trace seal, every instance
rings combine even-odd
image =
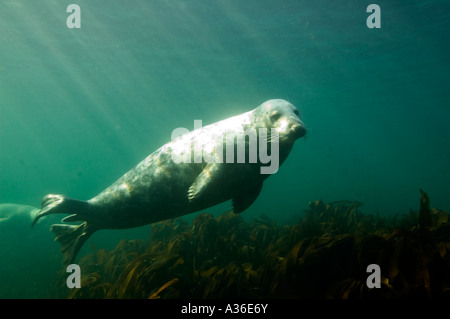
[[[0,228],[5,225],[12,222],[18,225],[22,221],[29,223],[33,221],[37,215],[40,210],[32,206],[7,203],[3,203],[5,204],[0,204]]]
[[[151,154],[98,195],[86,201],[74,199],[61,195],[48,194],[43,198],[40,211],[33,221],[33,225],[42,217],[52,214],[71,214],[61,220],[63,224],[56,224],[49,227],[61,244],[64,264],[72,263],[84,242],[96,231],[102,229],[119,229],[136,227],[199,211],[231,199],[234,213],[240,213],[247,209],[258,197],[264,181],[271,173],[263,172],[264,168],[268,169],[268,156],[262,152],[271,150],[272,162],[276,162],[274,173],[286,159],[296,140],[307,133],[296,106],[282,99],[268,100],[253,110],[183,134],[164,145]],[[68,222],[83,222],[77,225],[69,225]],[[254,153],[259,150],[259,159]],[[249,160],[243,160],[242,155],[246,156]],[[272,134],[267,134],[269,128]],[[259,143],[254,142],[255,137]]]

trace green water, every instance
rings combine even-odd
[[[68,1],[3,0],[0,4],[0,204],[11,203],[39,207],[42,196],[48,193],[65,194],[73,198],[90,199],[160,146],[169,141],[173,129],[180,127],[193,128],[195,118],[207,124],[251,110],[269,98],[283,98],[297,106],[308,129],[308,135],[297,142],[289,157],[277,173],[266,181],[260,197],[244,214],[251,218],[263,214],[281,221],[293,220],[313,200],[331,201],[345,199],[364,202],[361,210],[368,213],[395,214],[419,209],[419,187],[429,194],[432,206],[449,211],[450,155],[449,140],[450,94],[448,77],[450,73],[450,4],[446,1],[376,1],[381,9],[381,29],[369,29],[366,24],[368,1],[221,0],[75,1],[81,7],[81,28],[69,29],[66,24]],[[50,218],[31,230],[28,220],[9,221],[0,231],[0,293],[0,297],[39,298],[47,296],[51,281],[61,266],[59,247],[48,230],[49,223],[59,220]],[[89,252],[92,244],[101,247],[114,247],[121,238],[146,237],[148,227],[135,230],[98,232],[84,247],[81,254]],[[230,208],[225,204],[208,211],[219,213]]]

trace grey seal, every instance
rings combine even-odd
[[[16,223],[20,223],[22,221],[26,221],[28,224],[34,220],[40,210],[32,206],[7,203],[3,203],[5,204],[0,204],[0,227],[12,222]]]
[[[276,99],[267,101],[250,111],[183,134],[164,145],[151,154],[98,195],[86,201],[74,199],[61,195],[48,194],[44,197],[41,204],[41,209],[33,221],[33,225],[41,218],[50,214],[71,214],[62,219],[62,223],[75,222],[83,222],[77,225],[63,224],[52,225],[50,229],[55,233],[55,239],[61,243],[64,264],[72,263],[84,242],[96,231],[102,229],[119,229],[136,227],[199,211],[231,199],[234,213],[240,213],[247,209],[258,197],[264,181],[270,174],[262,173],[262,169],[267,167],[267,161],[249,154],[256,149],[250,144],[253,136],[259,139],[256,150],[265,149],[278,152],[277,164],[281,165],[286,159],[296,140],[306,134],[306,129],[295,106],[284,100]],[[239,148],[238,141],[244,141],[245,160],[239,159]],[[194,154],[199,147],[203,151],[203,160]],[[231,148],[227,148],[230,140],[227,136],[234,136]],[[271,133],[263,136],[264,129],[270,129]],[[231,152],[236,146],[237,152]]]

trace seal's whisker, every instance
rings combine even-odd
[[[280,141],[280,137],[279,134],[275,134],[277,135],[269,135],[266,139],[266,141],[267,143],[278,142]]]

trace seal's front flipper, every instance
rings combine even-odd
[[[55,233],[55,240],[59,242],[62,246],[61,250],[63,254],[63,264],[66,265],[73,263],[77,254],[84,243],[96,230],[91,227],[85,222],[79,225],[72,225],[56,224],[51,226],[50,230]]]
[[[36,215],[33,221],[32,226],[41,218],[48,215],[53,214],[71,214],[86,215],[89,209],[89,205],[88,202],[69,198],[62,195],[49,194],[45,196],[42,200],[41,206],[41,210]]]
[[[263,182],[261,182],[248,188],[233,198],[233,211],[237,214],[242,212],[252,205],[252,203],[256,200],[260,193],[263,185]]]
[[[217,175],[220,174],[220,167],[219,163],[208,163],[197,177],[193,183],[190,187],[188,191],[188,197],[189,201],[197,200],[203,196],[207,192],[208,188],[210,190],[214,189],[214,181],[220,180]]]

